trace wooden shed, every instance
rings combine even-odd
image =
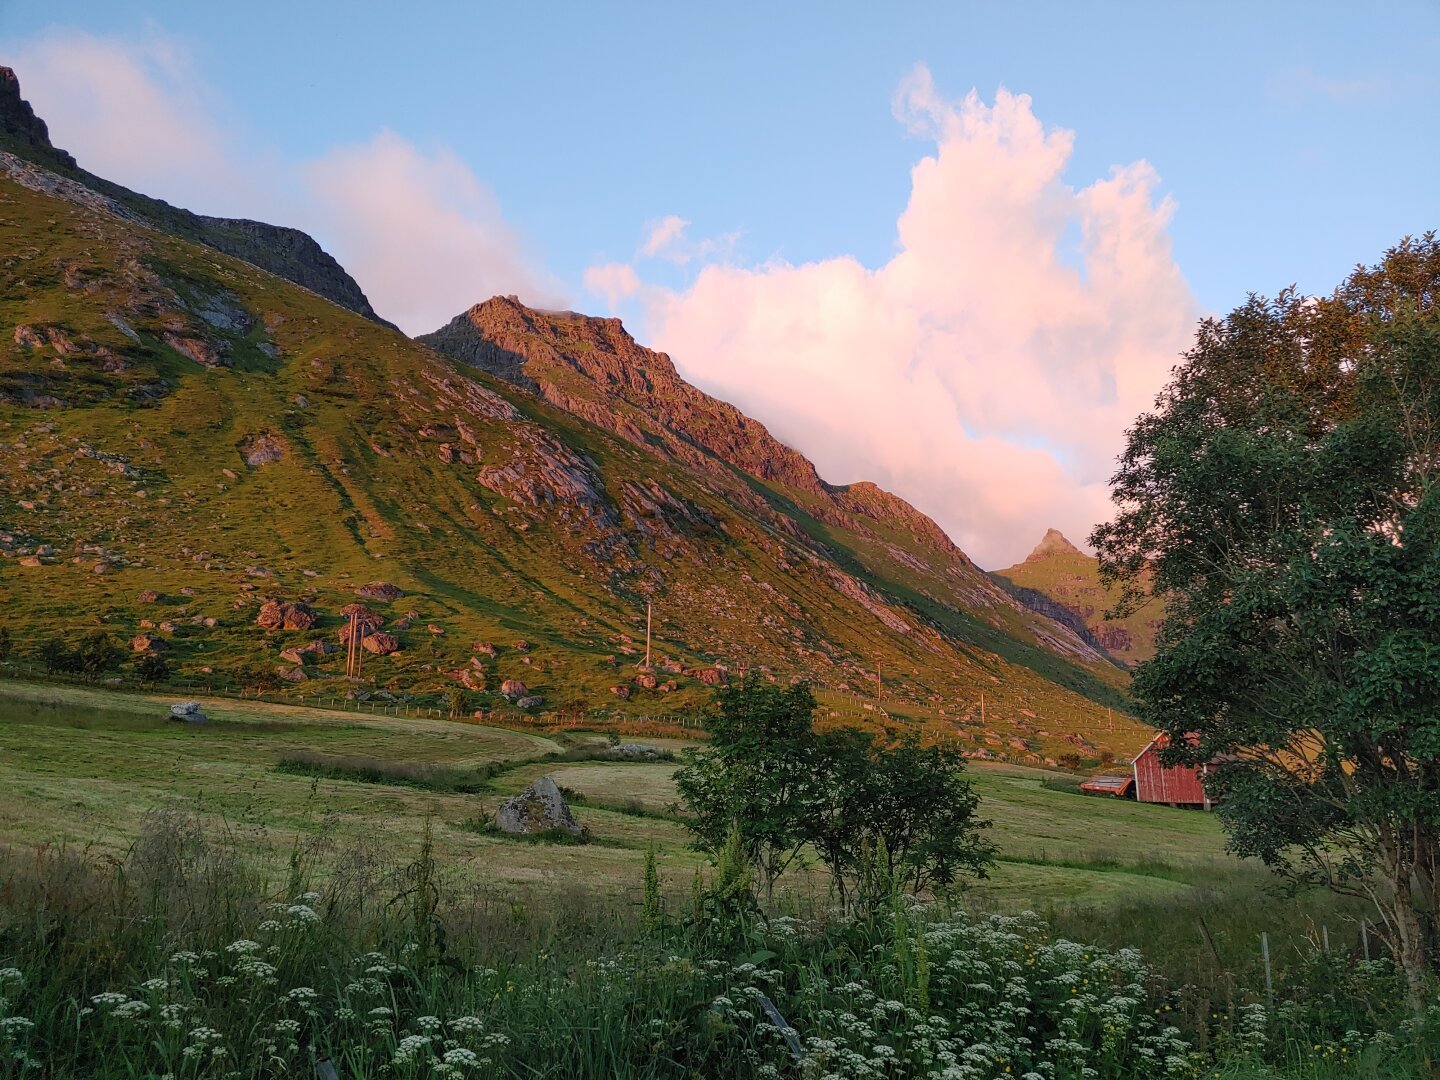
[[[1205,791],[1203,779],[1214,767],[1214,762],[1199,766],[1187,765],[1167,767],[1160,762],[1160,753],[1168,744],[1169,736],[1163,733],[1155,736],[1132,762],[1136,799],[1141,802],[1166,804],[1179,807],[1190,806],[1211,810],[1212,803]]]
[[[1121,775],[1101,774],[1092,777],[1080,784],[1080,790],[1087,794],[1104,795],[1116,798],[1133,797],[1134,776],[1130,774]]]

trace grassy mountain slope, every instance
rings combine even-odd
[[[1053,528],[1023,562],[995,573],[996,580],[1003,580],[1022,602],[1085,633],[1087,638],[1122,662],[1132,666],[1154,656],[1156,636],[1163,618],[1163,606],[1155,600],[1123,618],[1111,618],[1106,614],[1119,599],[1118,589],[1107,588],[1100,580],[1098,561],[1077,549]]]
[[[727,467],[732,481],[619,436],[483,372],[461,368],[421,345],[252,266],[101,210],[0,180],[0,321],[0,551],[0,588],[23,659],[48,635],[103,627],[120,641],[148,633],[182,675],[228,682],[294,677],[293,692],[344,693],[343,653],[281,660],[280,650],[335,638],[358,586],[382,578],[406,593],[392,602],[368,600],[401,649],[366,661],[367,689],[431,695],[465,683],[473,706],[511,710],[498,692],[504,679],[519,679],[552,710],[574,714],[602,705],[645,714],[699,708],[718,664],[815,679],[834,715],[881,716],[845,694],[865,690],[878,662],[891,717],[976,742],[976,752],[1025,760],[1072,751],[1096,758],[1144,741],[1137,724],[1103,725],[1104,704],[1121,704],[1110,665],[1008,635],[1010,625],[1041,625],[1006,599],[971,608],[938,587],[956,571],[896,567],[902,529],[827,523],[805,511],[805,495]],[[310,603],[320,621],[309,631],[262,630],[255,620],[266,597]],[[656,602],[656,688],[635,681],[647,597]],[[980,729],[977,704],[983,691],[991,734]]]

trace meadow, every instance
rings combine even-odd
[[[716,869],[689,845],[668,762],[613,761],[603,732],[516,730],[437,718],[358,714],[225,699],[203,700],[208,725],[170,721],[170,696],[0,680],[0,1021],[6,1055],[0,1076],[306,1075],[328,1057],[343,1076],[882,1076],[1423,1075],[1428,1030],[1398,1015],[1386,960],[1359,961],[1358,908],[1321,893],[1281,896],[1265,872],[1229,857],[1213,816],[1080,795],[1071,773],[978,763],[971,774],[1000,855],[989,877],[929,905],[849,918],[829,909],[824,881],[812,866],[791,875],[773,912],[728,911],[715,898]],[[499,802],[547,773],[569,793],[589,843],[523,843],[485,831]],[[1275,992],[1268,996],[1258,942],[1268,935]],[[788,1033],[759,1001],[763,994],[796,1030]],[[665,752],[684,748],[681,739],[645,739]]]

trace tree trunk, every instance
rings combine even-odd
[[[1382,833],[1382,847],[1385,857],[1385,868],[1393,893],[1393,912],[1395,923],[1395,957],[1406,978],[1408,1006],[1416,1016],[1424,1012],[1427,997],[1433,986],[1433,978],[1427,946],[1426,924],[1429,913],[1422,913],[1417,907],[1413,880],[1414,868],[1413,853],[1408,851],[1404,838],[1386,830],[1389,834]]]

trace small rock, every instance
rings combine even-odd
[[[388,582],[378,581],[359,586],[355,591],[357,595],[369,599],[373,599],[385,602],[391,602],[405,595],[403,591],[396,586]]]
[[[400,647],[399,640],[392,634],[381,632],[376,632],[367,635],[363,638],[361,644],[366,651],[377,655],[389,655],[398,651]]]
[[[445,632],[443,628],[435,624],[429,624],[427,627],[429,633],[436,636],[442,636]]]
[[[137,597],[137,602],[149,604],[161,601],[161,594],[155,590],[143,590]]]
[[[629,700],[631,694],[629,686],[619,685],[614,685],[610,687],[610,692],[615,696],[621,700]]]
[[[522,639],[515,642],[514,646],[515,650],[522,653],[528,651],[530,646],[527,640]]]
[[[492,657],[496,656],[496,648],[491,642],[482,642],[474,644],[474,652]]]

